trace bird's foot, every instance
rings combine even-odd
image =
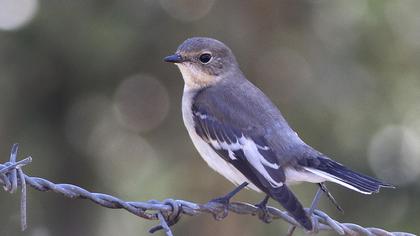
[[[258,218],[265,223],[271,223],[272,221],[272,217],[269,213],[268,208],[267,210],[267,205],[269,198],[269,197],[267,194],[266,197],[259,203],[255,205],[259,210],[258,213]]]
[[[228,216],[229,201],[231,201],[228,198],[224,197],[220,197],[210,200],[208,204],[216,204],[218,205],[214,207],[212,213],[215,220],[221,220]]]
[[[209,205],[211,204],[212,209],[211,213],[212,213],[215,220],[221,220],[225,218],[228,214],[230,199],[248,185],[248,184],[249,183],[245,182],[244,183],[238,186],[233,190],[224,196],[222,197],[215,198],[211,200],[206,204]]]

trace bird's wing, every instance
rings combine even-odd
[[[285,175],[274,153],[271,149],[261,131],[256,127],[252,125],[244,125],[239,123],[231,122],[232,118],[228,120],[220,117],[220,113],[214,110],[219,108],[212,106],[211,110],[205,104],[195,103],[192,107],[193,116],[196,133],[216,152],[226,161],[235,167],[256,185],[263,190],[270,188],[277,188],[282,186],[285,180]]]
[[[301,204],[295,196],[285,184],[285,175],[280,161],[266,137],[271,137],[267,129],[274,128],[265,126],[261,121],[266,114],[254,109],[255,105],[250,104],[243,101],[239,102],[234,100],[239,98],[234,96],[228,97],[204,96],[200,98],[198,96],[192,106],[193,119],[196,133],[222,158],[236,168],[254,184],[264,192],[277,201],[300,223],[308,230],[312,229],[312,225]],[[249,103],[253,100],[248,99]],[[229,104],[225,102],[229,100]]]

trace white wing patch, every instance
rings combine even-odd
[[[222,150],[227,150],[230,158],[232,160],[237,160],[237,159],[234,154],[233,151],[239,150],[243,147],[242,146],[238,141],[234,143],[229,144],[225,141],[221,142],[220,140],[209,139],[210,143],[215,149]]]
[[[278,182],[273,179],[269,174],[265,168],[264,166],[275,169],[279,169],[281,167],[277,164],[268,162],[264,157],[258,150],[258,146],[253,140],[246,138],[243,135],[239,140],[239,141],[242,145],[241,149],[242,149],[248,162],[269,182],[272,187],[277,188],[282,186],[283,184],[282,182]]]
[[[280,167],[278,164],[267,161],[264,157],[257,149],[268,151],[270,147],[266,146],[257,145],[252,139],[245,137],[241,132],[240,137],[236,137],[236,142],[231,142],[229,143],[219,138],[216,133],[216,139],[211,138],[210,133],[208,129],[204,129],[208,139],[209,144],[216,150],[224,150],[228,152],[228,155],[231,160],[238,160],[234,153],[235,151],[242,150],[247,161],[250,164],[268,181],[272,187],[277,188],[282,186],[284,184],[282,182],[278,182],[273,179],[268,172],[265,167],[275,169],[279,169]],[[199,112],[194,112],[195,115],[202,120],[205,120],[209,118],[206,114],[203,114]]]

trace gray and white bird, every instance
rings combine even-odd
[[[251,189],[264,192],[267,196],[266,200],[270,197],[278,202],[307,230],[312,230],[312,223],[302,206],[288,186],[298,182],[322,183],[326,181],[330,181],[364,194],[377,193],[381,187],[392,187],[392,186],[374,178],[353,171],[339,163],[334,161],[305,143],[299,137],[291,128],[278,109],[265,94],[244,77],[231,50],[221,42],[210,38],[196,37],[185,40],[178,48],[175,54],[164,58],[164,61],[176,64],[180,70],[185,83],[182,101],[182,112],[185,125],[193,143],[200,154],[209,166],[225,177],[236,185],[245,186],[248,182]]]

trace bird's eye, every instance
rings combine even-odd
[[[201,54],[199,58],[200,62],[203,62],[201,63],[206,64],[211,60],[212,56],[210,53],[205,53]]]

